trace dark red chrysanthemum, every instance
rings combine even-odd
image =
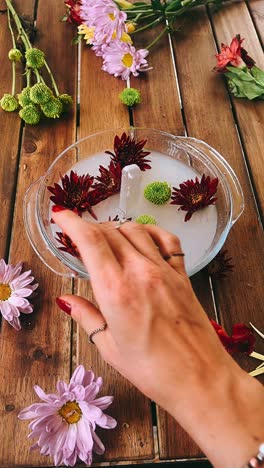
[[[180,189],[173,187],[172,197],[171,195],[172,200],[171,204],[177,205],[181,205],[179,209],[183,211],[187,211],[185,218],[185,222],[191,219],[194,212],[207,206],[214,204],[217,198],[212,198],[215,194],[217,190],[218,178],[212,179],[208,175],[207,177],[203,174],[200,183],[197,176],[195,180],[191,179],[186,181],[180,184]]]
[[[231,354],[241,353],[250,354],[252,353],[254,348],[255,342],[255,338],[250,328],[244,324],[235,324],[232,328],[232,334],[230,337],[223,328],[213,320],[210,321],[216,332],[220,340],[224,346],[227,351]]]
[[[126,166],[134,164],[138,165],[141,170],[144,171],[147,169],[151,169],[151,167],[148,163],[152,161],[145,159],[150,153],[149,151],[142,151],[145,145],[147,140],[142,140],[138,142],[133,138],[129,136],[124,132],[120,139],[116,134],[114,141],[114,153],[109,151],[105,151],[106,153],[111,155],[111,158],[115,165],[120,164],[122,170]]]
[[[210,275],[214,278],[220,279],[226,277],[228,273],[231,273],[234,267],[234,265],[230,262],[232,262],[232,258],[228,256],[228,250],[224,250],[219,252],[216,256],[207,266],[207,270]]]
[[[69,23],[79,25],[83,23],[83,21],[80,15],[80,11],[81,1],[79,0],[67,0],[64,2],[66,6],[66,21]]]
[[[214,69],[214,71],[222,73],[228,72],[226,68],[229,64],[235,67],[243,67],[247,66],[250,70],[254,65],[255,61],[250,57],[245,49],[241,47],[241,45],[245,39],[241,39],[240,35],[238,33],[232,40],[231,44],[228,46],[222,43],[221,46],[221,52],[218,54],[216,54],[217,61],[217,65]]]
[[[122,170],[120,164],[115,164],[112,160],[107,168],[101,165],[99,167],[100,176],[95,177],[96,182],[93,186],[98,202],[103,200],[114,194],[118,193],[120,191],[121,183]]]
[[[54,238],[63,246],[58,248],[60,250],[68,253],[74,257],[80,259],[80,254],[76,245],[75,245],[67,234],[60,232],[56,232],[57,238]]]
[[[54,187],[48,186],[48,190],[52,193],[51,200],[57,205],[63,206],[75,212],[81,216],[82,212],[88,211],[96,220],[97,218],[91,207],[97,203],[96,194],[91,189],[94,182],[94,177],[90,176],[89,174],[80,176],[75,172],[71,170],[70,176],[66,175],[61,177],[61,186],[55,182]]]

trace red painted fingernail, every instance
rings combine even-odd
[[[53,205],[52,207],[52,211],[56,213],[56,212],[60,212],[61,211],[66,210],[66,208],[62,206],[57,205]]]
[[[63,300],[58,297],[56,299],[56,303],[60,309],[69,315],[71,315],[71,305],[67,302]]]

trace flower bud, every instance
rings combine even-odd
[[[2,109],[8,112],[12,112],[16,110],[19,106],[18,102],[15,96],[14,96],[10,94],[4,94],[4,95],[0,101],[0,105]]]
[[[37,83],[31,88],[30,93],[30,99],[36,104],[44,104],[48,102],[53,96],[52,90],[45,84],[43,83]]]
[[[126,25],[127,33],[131,34],[132,33],[136,30],[136,24],[132,22],[130,22],[126,23]]]
[[[51,100],[41,106],[41,108],[45,116],[49,118],[59,118],[61,113],[62,113],[63,106],[60,100],[56,98],[53,97]]]
[[[39,49],[35,48],[31,48],[27,50],[25,54],[26,61],[26,65],[31,68],[35,68],[40,69],[44,64],[45,58],[45,54]]]
[[[141,102],[141,96],[139,90],[138,90],[135,88],[125,88],[119,95],[119,97],[122,103],[126,105],[131,107]]]
[[[20,116],[22,120],[24,120],[26,124],[33,125],[35,125],[39,123],[41,116],[41,114],[39,108],[34,104],[30,104],[26,106],[19,111],[19,116]]]
[[[30,92],[31,88],[29,87],[25,87],[27,88],[22,89],[21,93],[17,95],[18,101],[21,107],[24,107],[30,104],[32,104],[30,97]]]
[[[22,54],[20,50],[16,48],[12,48],[14,49],[10,49],[8,53],[8,57],[11,61],[20,62],[22,57]]]
[[[141,224],[150,224],[155,225],[157,224],[156,220],[153,216],[149,215],[140,215],[142,216],[138,216],[135,220],[136,223]]]
[[[161,205],[164,204],[170,199],[171,195],[171,189],[168,183],[166,182],[161,182],[157,181],[159,182],[154,182],[147,185],[144,190],[144,197],[149,201],[157,205]]]
[[[71,108],[73,104],[73,101],[71,96],[67,94],[63,94],[58,97],[58,98],[62,105],[62,113],[70,111]]]
[[[125,9],[129,9],[133,7],[133,3],[132,5],[129,1],[125,0],[115,0],[115,4],[116,2],[121,8]]]

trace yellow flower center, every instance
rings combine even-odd
[[[204,196],[201,194],[192,194],[191,197],[191,202],[194,206],[195,205],[199,203],[203,200]]]
[[[9,285],[7,284],[0,283],[0,301],[4,301],[8,300],[12,293],[12,291]]]
[[[63,405],[60,409],[59,411],[59,415],[69,424],[73,424],[78,422],[81,418],[82,414],[82,412],[77,402],[75,401],[69,401]]]
[[[130,53],[126,53],[126,55],[125,53],[122,59],[122,63],[128,68],[130,68],[132,66],[133,62],[133,57]]]
[[[115,17],[114,13],[109,13],[108,15],[111,20],[114,21],[115,19]]]

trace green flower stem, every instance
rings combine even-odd
[[[60,93],[59,92],[56,82],[52,73],[45,59],[44,64],[49,75],[56,95],[58,97]]]
[[[151,28],[152,26],[156,25],[163,20],[163,17],[160,17],[156,19],[150,23],[149,23],[146,25],[140,28],[135,30],[131,35],[133,35],[144,30]]]
[[[15,61],[12,61],[12,94],[14,97],[15,93],[16,77],[16,66]]]
[[[167,30],[167,26],[165,26],[165,27],[157,37],[145,48],[148,49],[148,50],[156,44],[161,38],[165,33]]]
[[[20,35],[23,42],[25,46],[26,50],[32,47],[27,35],[17,14],[10,0],[5,0],[8,9],[11,13],[13,17],[17,27],[19,35]]]
[[[27,87],[30,87],[31,85],[31,69],[28,69],[26,73],[26,77]]]
[[[39,83],[43,82],[41,78],[42,78],[39,72],[36,68],[32,69],[34,70],[34,74],[35,74],[37,79],[37,83]]]
[[[8,8],[7,12],[8,18],[8,24],[11,35],[12,40],[13,48],[16,49],[16,43],[13,30],[12,27],[10,17],[10,12]]]

